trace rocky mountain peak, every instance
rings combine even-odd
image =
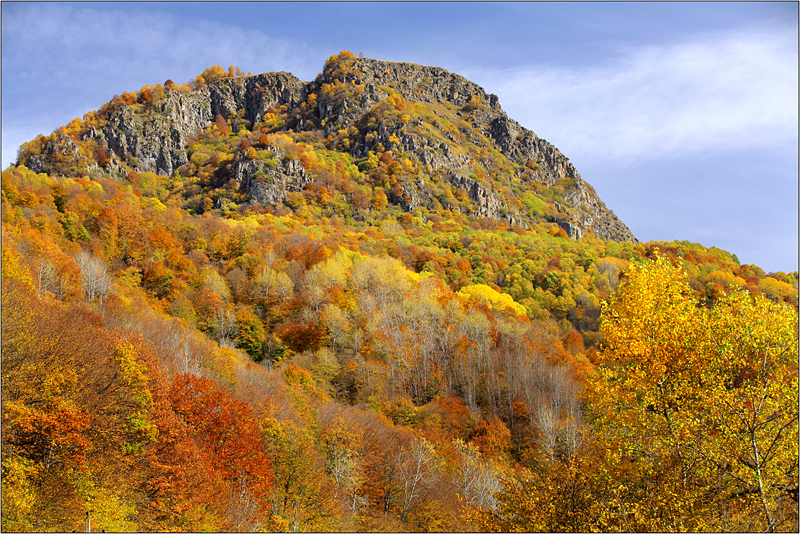
[[[104,119],[69,135],[61,131],[38,141],[38,150],[21,150],[19,162],[38,172],[100,172],[124,179],[131,170],[172,176],[186,166],[196,137],[220,118],[237,126],[232,134],[257,136],[253,129],[306,135],[325,141],[326,148],[351,155],[363,169],[371,169],[371,162],[388,152],[391,160],[408,160],[415,171],[391,176],[385,185],[393,184],[387,199],[405,210],[439,206],[472,215],[500,219],[524,226],[543,220],[558,223],[570,237],[578,238],[589,230],[599,237],[620,241],[637,241],[631,231],[609,210],[568,159],[556,148],[506,115],[496,96],[463,77],[441,68],[360,58],[344,52],[329,59],[318,79],[307,83],[286,72],[221,78],[189,88],[164,87],[159,98],[127,104],[116,99],[97,112]],[[284,163],[271,167],[238,154],[222,180],[233,177],[252,202],[284,202],[287,191],[300,190],[314,178],[296,163],[286,164],[286,155],[277,157]],[[430,189],[431,180],[452,191],[463,190],[468,199],[457,202]],[[79,145],[91,145],[94,149],[81,152]],[[264,122],[269,116],[273,122],[269,129]]]

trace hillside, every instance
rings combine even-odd
[[[316,81],[307,84],[286,73],[225,77],[223,71],[206,73],[189,93],[171,83],[114,100],[98,112],[71,126],[77,131],[42,139],[21,151],[18,162],[37,172],[72,172],[125,177],[131,170],[189,178],[196,170],[186,166],[197,149],[193,146],[196,136],[219,116],[229,124],[238,139],[262,151],[250,153],[240,147],[225,152],[233,157],[228,169],[216,168],[216,184],[234,177],[245,202],[282,203],[287,191],[300,190],[318,174],[301,163],[290,168],[266,169],[275,156],[287,160],[278,143],[260,137],[288,128],[316,151],[344,156],[369,176],[371,189],[383,188],[389,202],[411,213],[418,207],[446,209],[527,226],[540,221],[558,222],[573,238],[588,230],[605,239],[637,242],[632,233],[605,205],[559,150],[506,116],[495,97],[462,77],[437,68],[340,56],[332,58]],[[254,183],[253,174],[268,176]],[[379,168],[382,156],[387,168]]]
[[[329,59],[317,79],[306,83],[287,73],[250,74],[214,66],[182,86],[168,81],[116,96],[106,105],[20,147],[17,164],[2,174],[2,530],[43,531],[83,529],[88,516],[95,530],[442,531],[797,530],[797,273],[767,273],[728,252],[685,241],[640,243],[556,148],[507,117],[494,95],[445,69],[359,58],[344,52]]]

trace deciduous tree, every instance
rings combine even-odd
[[[634,466],[640,482],[630,483],[617,502],[628,507],[633,528],[653,528],[660,521],[678,529],[751,528],[755,525],[718,523],[716,511],[723,507],[753,511],[761,529],[773,530],[796,524],[796,516],[786,510],[787,489],[797,488],[797,314],[791,307],[739,292],[720,298],[711,310],[699,305],[682,270],[660,256],[628,270],[629,281],[604,310],[603,331],[605,349],[599,356],[600,366],[588,383],[588,398],[595,428],[614,461]]]

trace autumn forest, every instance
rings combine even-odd
[[[723,250],[685,241],[639,243],[556,149],[506,117],[493,95],[440,69],[365,60],[345,51],[329,59],[315,82],[299,82],[284,73],[257,75],[214,66],[181,86],[169,80],[116,96],[102,107],[20,147],[17,163],[2,172],[2,531],[111,531],[798,531],[798,273],[766,272]]]

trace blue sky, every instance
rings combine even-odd
[[[19,144],[54,129],[110,100],[113,95],[171,78],[181,84],[213,64],[234,65],[251,72],[288,71],[309,82],[321,69],[326,58],[344,49],[373,58],[439,66],[462,75],[497,95],[509,116],[559,148],[640,240],[688,240],[734,252],[743,263],[755,263],[768,272],[798,270],[798,6],[797,2],[541,3],[515,2],[307,2],[199,2],[58,3],[2,2],[2,168],[13,163]]]

